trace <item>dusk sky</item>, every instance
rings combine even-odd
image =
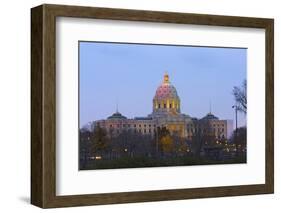
[[[146,116],[152,112],[152,100],[155,94],[157,87],[162,83],[164,72],[169,74],[171,84],[175,86],[181,101],[181,112],[194,117],[200,118],[206,115],[209,111],[211,101],[212,113],[222,119],[234,119],[234,111],[232,107],[235,103],[232,93],[233,86],[240,86],[246,77],[247,61],[247,50],[240,48],[219,48],[203,47],[156,45],[129,44],[86,42],[80,42],[80,77],[79,81],[80,87],[80,127],[93,120],[105,119],[116,111],[117,104],[120,113],[129,118]],[[238,125],[243,126],[247,123],[244,115],[239,112],[238,119]]]

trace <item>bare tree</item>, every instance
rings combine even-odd
[[[105,156],[103,156],[104,158],[107,153],[108,155],[108,151],[110,148],[110,144],[108,139],[107,136],[106,130],[100,127],[101,126],[96,126],[92,133],[91,142],[91,150],[92,154],[100,154]]]
[[[247,112],[247,82],[248,81],[244,80],[241,87],[234,86],[232,93],[234,96],[235,100],[238,105],[237,106],[237,110],[246,114]]]
[[[92,133],[88,130],[83,128],[79,130],[79,167],[80,169],[84,169],[86,166],[91,156],[91,152],[90,148],[91,144],[90,138]]]

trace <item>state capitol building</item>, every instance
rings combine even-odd
[[[181,112],[181,102],[176,89],[170,82],[168,74],[165,74],[161,85],[157,89],[153,101],[153,112],[145,117],[136,117],[132,119],[126,117],[117,111],[106,119],[94,121],[91,128],[95,128],[97,125],[106,130],[109,135],[115,136],[124,131],[130,131],[154,137],[158,127],[166,127],[169,131],[171,135],[176,135],[187,140],[191,140],[194,135],[199,132],[206,133],[211,133],[218,139],[229,139],[233,131],[233,120],[221,120],[210,112],[202,118],[195,118]]]

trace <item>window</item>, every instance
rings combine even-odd
[[[164,104],[164,108],[166,108],[166,104]]]
[[[144,124],[144,127],[146,127],[146,124]]]
[[[158,108],[162,108],[160,106],[162,105],[158,104]]]
[[[151,124],[149,124],[149,127],[151,127]]]
[[[169,108],[172,108],[172,104],[169,104]]]
[[[146,129],[144,129],[144,133],[146,133]]]
[[[139,124],[139,127],[141,127],[141,124]]]
[[[151,133],[151,129],[149,129],[149,133]]]
[[[136,124],[134,124],[134,127],[136,127]]]

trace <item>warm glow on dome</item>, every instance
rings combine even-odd
[[[162,84],[157,88],[156,93],[153,100],[153,108],[154,112],[166,112],[171,113],[169,112],[175,113],[179,113],[180,111],[180,99],[177,93],[177,91],[175,87],[170,83],[169,76],[166,72],[164,75],[164,76]]]
[[[169,79],[169,75],[166,73],[165,73],[163,82],[162,83],[157,89],[156,92],[154,99],[163,99],[172,98],[179,99],[176,89],[170,82]]]

